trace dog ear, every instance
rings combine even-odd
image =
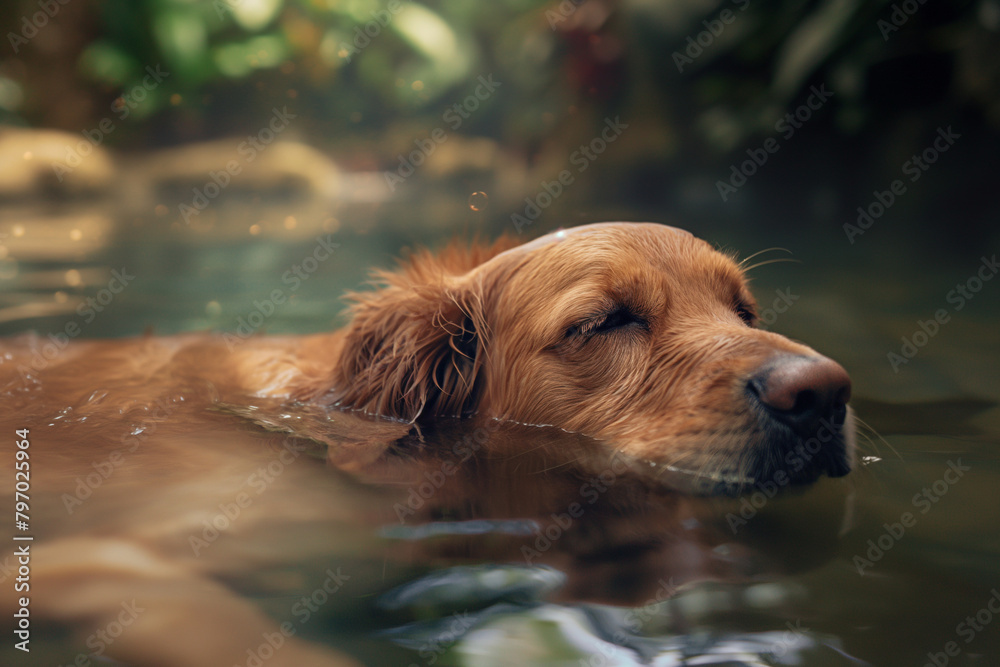
[[[337,367],[333,393],[337,405],[364,410],[371,413],[413,421],[422,416],[465,416],[475,409],[479,376],[483,358],[483,340],[485,325],[481,317],[481,300],[460,277],[414,268],[415,262],[408,269],[396,273],[382,272],[376,274],[376,291],[349,294],[353,318],[347,329],[344,346]]]

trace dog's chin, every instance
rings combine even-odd
[[[849,411],[842,423],[825,422],[816,433],[804,438],[784,427],[778,426],[770,429],[763,441],[752,449],[746,467],[747,471],[745,485],[748,489],[771,491],[785,487],[800,487],[812,484],[824,475],[833,478],[844,477],[850,473],[854,465],[855,438],[853,414]]]
[[[843,424],[827,425],[812,437],[804,438],[783,427],[775,427],[747,442],[741,452],[729,458],[727,463],[700,465],[696,471],[675,468],[669,482],[679,489],[700,495],[738,496],[763,490],[769,497],[787,489],[802,488],[815,483],[824,475],[833,478],[843,477],[849,474],[854,466],[855,436],[853,414],[849,411]]]

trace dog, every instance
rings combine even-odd
[[[707,491],[733,491],[772,481],[782,485],[809,484],[823,474],[833,477],[847,475],[855,458],[849,375],[839,364],[796,342],[761,328],[745,274],[735,260],[683,230],[652,223],[598,223],[556,232],[518,246],[509,237],[492,245],[450,246],[440,253],[416,252],[396,270],[375,272],[372,290],[349,294],[351,323],[337,332],[299,337],[254,337],[234,343],[206,334],[73,344],[39,371],[16,374],[17,363],[7,363],[8,382],[41,380],[50,388],[77,381],[81,393],[91,377],[105,378],[105,404],[150,404],[180,384],[213,386],[214,400],[238,401],[247,396],[279,398],[413,422],[449,416],[551,425],[605,441],[664,470],[686,471],[702,481]],[[32,353],[30,340],[21,355]]]
[[[556,232],[514,248],[508,239],[488,248],[450,249],[439,256],[419,252],[395,272],[377,272],[374,291],[352,294],[352,322],[335,340],[331,373],[290,382],[293,397],[410,421],[443,415],[488,417],[553,426],[611,442],[629,454],[672,469],[692,472],[711,489],[724,491],[776,481],[779,485],[812,483],[823,473],[835,478],[849,473],[854,459],[854,425],[848,403],[852,385],[843,367],[803,345],[761,328],[745,274],[735,260],[681,229],[647,223],[599,223]]]
[[[328,576],[301,568],[371,539],[370,526],[384,523],[388,505],[309,461],[302,443],[330,441],[330,429],[342,429],[335,467],[352,472],[383,467],[398,489],[438,476],[452,460],[436,460],[416,477],[352,430],[365,430],[383,444],[446,419],[488,434],[481,451],[503,456],[452,476],[454,484],[477,490],[490,466],[499,469],[488,513],[500,518],[552,514],[581,499],[572,465],[598,480],[586,488],[616,507],[608,515],[652,579],[676,575],[682,580],[719,576],[708,538],[697,547],[705,562],[694,568],[689,543],[667,560],[661,533],[681,520],[677,500],[663,501],[661,490],[684,476],[698,493],[731,495],[760,485],[795,486],[849,473],[855,456],[849,377],[841,366],[803,345],[761,329],[741,265],[685,231],[651,223],[601,223],[559,231],[519,246],[513,239],[414,253],[395,270],[375,272],[372,289],[349,294],[351,321],[337,332],[303,336],[255,336],[243,339],[205,333],[55,345],[34,333],[0,341],[0,426],[21,438],[31,467],[32,530],[30,590],[32,619],[72,630],[74,639],[51,656],[67,662],[81,645],[132,664],[209,665],[246,663],[248,650],[276,638],[276,622],[223,582],[259,580],[281,594],[333,588]],[[291,633],[268,665],[356,665],[339,653]],[[363,559],[347,568],[362,597],[387,583],[384,565]],[[421,509],[423,519],[452,514],[466,491],[443,489]],[[552,425],[545,448],[522,435],[499,436],[496,424]],[[144,610],[113,643],[100,638],[100,629],[120,628],[124,599]],[[599,449],[551,437],[565,431],[608,448],[616,457],[610,482]],[[550,486],[545,508],[532,513],[527,493],[508,491],[531,483]],[[302,582],[261,574],[267,568],[301,572]],[[9,614],[19,607],[12,586],[0,599]],[[565,564],[569,540],[544,556]],[[535,471],[517,486],[509,478],[527,467]],[[624,526],[645,526],[644,551],[634,547],[640,530]],[[274,550],[276,529],[293,536]],[[643,470],[642,491],[626,477]],[[570,581],[591,580],[580,564]],[[517,448],[536,450],[530,466]],[[586,521],[604,520],[594,504]],[[295,436],[279,445],[275,430]],[[649,506],[663,515],[653,526]],[[659,500],[643,505],[644,492]]]

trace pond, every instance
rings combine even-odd
[[[186,649],[206,666],[221,654],[231,665],[335,664],[349,656],[370,665],[990,665],[1000,663],[1000,413],[997,409],[998,282],[988,280],[991,254],[936,263],[932,248],[889,254],[873,233],[852,246],[842,237],[779,237],[698,223],[695,234],[742,255],[784,244],[799,263],[776,263],[751,271],[765,324],[839,361],[853,376],[855,410],[862,422],[856,471],[799,491],[728,498],[689,496],[675,480],[640,474],[608,445],[552,428],[495,422],[477,429],[453,419],[421,427],[247,397],[219,397],[202,385],[163,395],[153,404],[127,403],[128,384],[100,386],[75,397],[48,386],[25,390],[8,351],[26,343],[6,340],[7,384],[0,395],[4,436],[29,428],[35,484],[32,499],[37,617],[29,662],[5,641],[3,664],[91,664],[112,647],[136,664]],[[179,227],[161,216],[87,207],[44,213],[31,224],[5,223],[4,296],[0,333],[10,336],[32,329],[46,342],[215,330],[243,338],[243,333],[305,334],[342,326],[340,294],[361,284],[368,266],[387,266],[404,244],[440,242],[443,233],[423,222],[426,209],[406,204],[300,211],[285,203],[273,229],[254,225],[252,217],[222,210],[210,225]],[[129,407],[110,415],[101,402]],[[620,218],[649,217],[624,210]]]

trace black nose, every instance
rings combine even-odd
[[[792,428],[798,435],[807,437],[817,432],[824,418],[839,426],[843,424],[846,414],[846,405],[850,397],[851,385],[850,379],[844,368],[832,360],[822,356],[801,356],[785,355],[772,360],[759,370],[748,382],[749,391],[769,413],[772,417]]]

